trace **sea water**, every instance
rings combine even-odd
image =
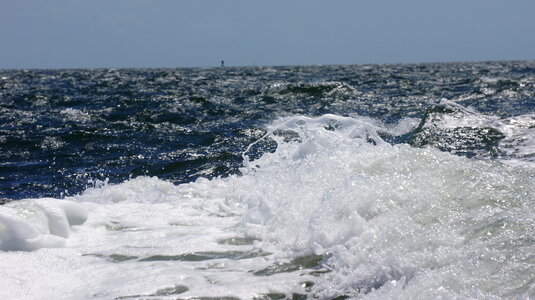
[[[535,293],[535,62],[520,62],[347,66],[316,66],[192,69],[10,70],[0,71],[0,193],[4,205],[0,206],[0,299],[438,299],[531,299]]]

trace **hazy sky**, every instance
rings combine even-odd
[[[535,0],[420,0],[416,1],[344,0],[165,0],[2,0],[0,4],[0,68],[153,67],[217,66],[223,58],[228,65],[356,64],[379,63],[505,60],[535,59]]]

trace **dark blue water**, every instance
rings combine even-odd
[[[59,197],[78,193],[99,181],[119,182],[141,175],[155,176],[177,183],[189,182],[199,177],[209,178],[237,173],[243,164],[241,155],[248,145],[264,135],[266,123],[281,116],[296,115],[318,116],[329,113],[345,116],[366,116],[385,124],[396,124],[405,120],[417,120],[411,132],[398,135],[384,134],[382,138],[391,143],[408,143],[416,147],[433,147],[460,155],[482,159],[518,159],[527,161],[534,160],[525,134],[510,135],[499,127],[484,124],[480,126],[467,125],[466,120],[476,112],[479,119],[491,118],[527,130],[535,126],[532,121],[535,110],[535,61],[510,62],[345,66],[244,67],[200,69],[107,69],[49,70],[0,70],[0,198],[8,199],[35,198],[46,196]],[[273,151],[275,144],[268,140],[255,145],[249,155],[255,157],[266,151]],[[460,125],[446,128],[441,125],[445,115],[458,119]]]

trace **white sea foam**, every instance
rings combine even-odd
[[[505,119],[500,129],[507,135],[500,143],[500,149],[506,153],[508,158],[505,162],[512,165],[526,165],[528,162],[530,166],[535,167],[535,114],[529,114]]]
[[[78,109],[71,108],[68,108],[61,110],[60,113],[63,117],[69,120],[79,122],[83,122],[90,121],[92,117],[88,113]]]
[[[433,114],[431,119],[426,123],[425,127],[437,126],[437,127],[450,129],[462,127],[480,128],[485,127],[501,127],[503,124],[498,116],[485,115],[472,108],[468,108],[444,98],[437,103],[437,104],[453,111],[450,113],[443,113]]]
[[[87,212],[81,204],[70,201],[42,198],[44,199],[27,200],[17,201],[6,204],[0,212],[0,250],[24,250],[29,251],[45,247],[62,247],[69,236],[71,226],[83,224],[87,217]]]
[[[46,199],[18,201],[0,207],[0,236],[4,250],[36,250],[32,252],[0,252],[0,266],[9,271],[0,283],[0,298],[21,299],[57,298],[68,299],[110,299],[117,297],[172,299],[177,298],[234,296],[247,300],[266,293],[309,293],[322,300],[345,294],[353,298],[515,298],[534,295],[535,239],[532,235],[535,228],[535,172],[530,169],[509,167],[496,162],[471,160],[430,149],[416,149],[406,145],[390,145],[380,138],[376,131],[405,132],[407,124],[388,129],[368,119],[326,115],[318,118],[292,117],[277,120],[271,124],[265,137],[277,141],[277,150],[247,164],[242,175],[195,182],[176,186],[156,178],[139,177],[120,184],[99,186],[64,200]],[[321,264],[300,264],[294,259],[323,256]],[[33,242],[36,236],[48,242]]]
[[[492,115],[486,115],[474,109],[468,108],[447,99],[441,99],[438,104],[453,111],[450,113],[441,113],[431,114],[429,118],[422,128],[436,128],[445,129],[466,128],[477,129],[488,128],[493,129],[502,134],[503,137],[497,146],[503,154],[500,161],[509,165],[535,168],[535,114],[528,114],[504,118]]]

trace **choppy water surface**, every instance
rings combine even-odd
[[[54,298],[77,299],[192,299],[207,297],[251,299],[434,298],[535,298],[535,68],[535,62],[494,62],[490,63],[189,69],[63,70],[0,71],[0,198],[8,204],[0,206],[0,265],[5,271],[0,286],[1,298],[22,299]]]

